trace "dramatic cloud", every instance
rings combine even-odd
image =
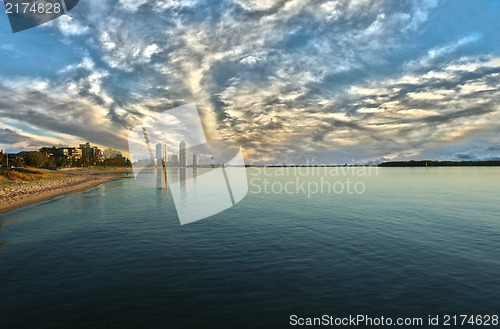
[[[59,72],[58,77],[52,80],[17,79],[13,80],[7,79],[0,80],[0,114],[3,126],[14,127],[24,136],[29,144],[24,144],[18,137],[14,144],[18,147],[26,147],[32,145],[32,140],[39,140],[41,145],[75,145],[82,141],[89,141],[99,144],[122,148],[126,145],[125,127],[115,122],[126,121],[126,116],[109,120],[113,113],[112,99],[106,94],[101,85],[106,73],[96,70],[91,60],[85,59],[82,63],[70,66]]]
[[[15,38],[9,34],[0,52],[10,57],[0,68],[0,114],[2,126],[26,137],[26,141],[2,142],[20,148],[34,142],[64,144],[85,140],[126,150],[127,130],[149,115],[192,102],[197,102],[208,137],[234,140],[242,144],[248,161],[287,162],[371,162],[383,159],[402,159],[426,157],[458,159],[465,156],[484,158],[497,156],[494,150],[485,150],[498,144],[500,55],[490,46],[498,43],[500,3],[480,0],[473,11],[468,1],[353,0],[337,1],[297,0],[238,0],[217,2],[164,0],[146,1],[112,0],[90,0],[81,3],[67,16]],[[36,66],[29,53],[42,53],[51,66]],[[39,33],[43,40],[32,45],[27,33]],[[457,17],[466,17],[460,25],[455,24]],[[24,70],[27,62],[33,70]]]
[[[0,128],[0,144],[15,144],[23,141],[23,142],[27,140],[26,136],[21,135],[10,129],[4,129]]]

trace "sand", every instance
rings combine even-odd
[[[38,181],[15,183],[7,185],[0,185],[0,214],[5,213],[23,207],[52,199],[59,196],[80,192],[100,185],[112,181],[121,179],[127,177],[122,170],[118,171],[108,170],[68,170],[61,171],[57,172],[69,176],[65,177]]]

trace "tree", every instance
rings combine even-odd
[[[4,153],[2,152],[4,151],[0,151],[0,165],[4,162],[6,157]]]
[[[103,154],[106,159],[109,159],[117,157],[122,157],[122,153],[119,151],[115,150],[111,148],[106,148],[108,149],[104,150]]]
[[[84,152],[84,153],[81,159],[79,160],[81,164],[81,166],[86,167],[91,166],[92,164],[92,159],[91,155],[87,152]]]
[[[51,150],[50,149],[46,147],[43,147],[39,149],[39,152],[47,156],[49,156],[51,152]]]
[[[69,164],[68,160],[65,158],[57,158],[55,161],[55,166],[59,168],[62,167],[67,167]]]
[[[50,167],[53,168],[57,167],[56,164],[56,162],[54,158],[50,157],[48,157],[46,162],[44,166],[46,167]]]
[[[117,156],[109,159],[105,159],[103,162],[103,165],[107,167],[130,167],[131,165],[130,160],[126,159],[121,156]]]
[[[36,151],[32,152],[27,152],[27,153],[25,157],[25,164],[28,166],[38,168],[44,166],[47,162],[48,159],[47,156],[40,152]]]
[[[14,165],[16,167],[24,167],[25,165],[25,160],[23,158],[17,157],[14,160],[13,166]],[[10,165],[11,165],[10,161],[9,164]]]

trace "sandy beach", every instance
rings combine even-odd
[[[64,177],[28,182],[20,182],[4,185],[0,185],[0,214],[5,213],[23,207],[52,199],[55,197],[75,193],[99,186],[104,183],[121,179],[126,177],[126,170],[91,170],[69,169],[56,172],[65,175]]]

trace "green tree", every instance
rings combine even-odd
[[[51,155],[50,154],[50,149],[46,147],[43,147],[39,149],[39,152],[47,156]]]
[[[13,165],[16,167],[24,167],[25,165],[25,160],[22,158],[15,158],[14,161]],[[11,165],[10,161],[9,163],[9,167]]]
[[[56,168],[57,167],[67,167],[69,164],[68,160],[65,158],[57,158],[55,161]]]
[[[47,156],[40,152],[36,151],[32,152],[27,152],[27,153],[25,157],[25,164],[28,166],[38,168],[44,166],[47,162],[48,159]]]
[[[106,148],[108,149],[104,150],[103,154],[106,159],[109,159],[117,157],[122,157],[122,153],[119,151],[115,150],[111,148]]]
[[[57,167],[56,164],[56,162],[54,158],[50,157],[48,157],[46,162],[44,166],[53,168]]]
[[[80,160],[83,167],[88,167],[92,165],[92,158],[90,154],[88,153],[84,153],[84,154]]]
[[[109,159],[105,159],[103,162],[103,165],[107,167],[130,167],[131,165],[130,160],[126,159],[125,159],[121,156],[117,156]]]
[[[2,165],[5,160],[6,157],[4,153],[2,152],[4,151],[0,151],[0,165]]]

